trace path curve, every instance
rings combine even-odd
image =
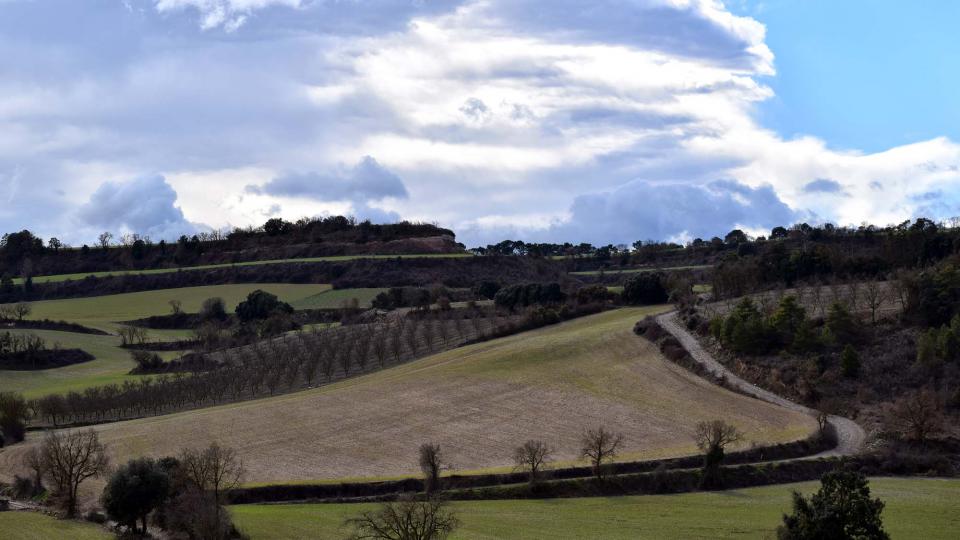
[[[690,354],[692,358],[712,374],[718,377],[723,377],[730,386],[747,395],[795,411],[816,416],[818,411],[796,403],[746,381],[735,374],[714,358],[712,354],[703,348],[699,342],[679,320],[675,310],[655,317],[662,328],[676,338]],[[832,415],[828,419],[829,424],[836,430],[838,442],[835,448],[803,459],[858,455],[864,445],[867,433],[856,423],[848,418]]]

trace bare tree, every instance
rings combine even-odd
[[[694,438],[699,449],[705,453],[704,474],[701,480],[701,487],[709,488],[719,487],[723,484],[720,475],[720,467],[725,456],[725,450],[727,446],[737,443],[742,439],[742,435],[736,427],[729,424],[722,420],[703,421],[697,424]]]
[[[522,445],[518,447],[514,450],[514,461],[518,470],[524,470],[528,472],[530,484],[534,484],[538,481],[541,470],[547,465],[551,458],[552,451],[545,442],[538,440],[528,440]]]
[[[34,494],[38,494],[43,492],[43,476],[45,472],[45,464],[44,455],[41,449],[34,445],[28,450],[23,459],[24,465],[33,472]]]
[[[182,306],[182,301],[175,299],[171,299],[168,303],[171,309],[172,315],[177,316],[183,313]]]
[[[624,434],[609,432],[602,425],[600,428],[588,430],[581,435],[581,456],[589,460],[591,464],[594,474],[597,479],[602,479],[604,462],[613,459],[617,454],[619,448],[622,444],[624,440]]]
[[[879,309],[887,299],[887,292],[883,284],[877,281],[870,281],[865,284],[864,291],[864,297],[868,307],[871,312],[871,321],[874,326],[877,322],[877,313]]]
[[[197,489],[211,494],[217,506],[215,523],[220,523],[220,506],[223,502],[225,493],[239,486],[245,471],[242,461],[233,449],[228,447],[221,447],[217,442],[202,450],[190,449],[183,450],[179,457],[182,469],[188,481]]]
[[[48,433],[41,446],[43,468],[55,487],[57,495],[62,498],[64,508],[71,517],[77,513],[77,495],[80,484],[89,478],[105,474],[108,463],[104,447],[100,442],[96,432],[91,429],[86,431],[76,431],[62,434],[55,432]]]
[[[419,464],[424,476],[424,481],[425,491],[428,496],[440,490],[440,477],[442,470],[449,468],[438,444],[428,443],[423,443],[419,449]]]
[[[899,433],[903,436],[922,445],[926,444],[929,438],[942,432],[944,421],[940,400],[934,392],[928,389],[923,389],[900,398],[888,411],[888,425],[894,431]]]
[[[25,317],[29,316],[32,312],[32,308],[31,304],[23,302],[19,302],[13,306],[12,311],[13,315],[17,318],[18,321],[22,322]]]
[[[101,248],[105,250],[109,247],[113,237],[112,233],[107,231],[102,233],[98,236],[98,243]]]
[[[365,512],[358,517],[346,520],[345,525],[354,527],[357,531],[348,538],[352,540],[444,540],[461,524],[455,515],[448,510],[445,503],[437,500],[417,501],[409,497],[405,497],[396,502],[384,503],[377,512]]]

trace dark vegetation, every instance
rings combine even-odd
[[[63,349],[57,343],[50,349],[45,340],[33,334],[21,334],[8,332],[0,332],[0,370],[35,370],[61,367],[89,361],[95,359],[92,355],[80,349]]]
[[[471,257],[467,258],[401,259],[363,259],[333,262],[296,262],[254,266],[238,266],[196,270],[186,269],[174,272],[153,274],[134,274],[98,277],[89,276],[82,279],[48,283],[37,283],[30,286],[13,284],[12,280],[5,286],[0,286],[0,304],[30,300],[82,297],[184,287],[238,283],[331,283],[335,288],[418,287],[439,284],[453,288],[469,288],[482,281],[495,281],[507,283],[557,281],[563,278],[563,269],[550,261],[512,257]]]
[[[867,479],[862,474],[851,471],[833,471],[821,477],[821,488],[808,499],[796,492],[793,493],[793,513],[783,516],[783,525],[777,530],[778,540],[784,540],[860,539],[867,540],[889,540],[889,535],[884,531],[881,518],[884,503],[878,499],[872,499]]]
[[[278,259],[365,254],[449,253],[462,251],[463,247],[455,242],[454,232],[429,224],[403,222],[394,224],[375,225],[368,221],[360,222],[341,216],[323,218],[305,218],[293,223],[273,218],[260,227],[200,233],[191,237],[183,236],[176,242],[154,242],[148,237],[129,234],[115,240],[109,232],[101,234],[96,245],[72,248],[53,238],[46,242],[26,230],[4,235],[0,244],[0,274],[24,277],[133,269],[151,269]]]

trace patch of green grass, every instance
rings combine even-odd
[[[473,257],[474,255],[467,253],[454,253],[450,254],[419,254],[397,255],[352,255],[268,260],[195,266],[189,267],[137,270],[126,270],[65,274],[33,277],[33,283],[49,283],[83,279],[89,276],[98,277],[130,275],[144,275],[159,274],[190,270],[200,270],[291,263],[330,262],[334,262],[364,259],[428,258],[458,258]],[[17,278],[13,281],[17,284],[22,283],[22,278]]]
[[[157,315],[165,315],[171,312],[170,300],[181,301],[183,311],[193,313],[198,312],[203,301],[212,297],[222,297],[228,311],[232,312],[240,301],[244,300],[249,293],[257,289],[261,289],[276,295],[282,300],[291,303],[330,290],[330,285],[312,284],[228,284],[220,285],[167,289],[92,297],[38,301],[32,303],[31,319],[47,319],[75,322],[114,333],[120,325],[116,323]]]
[[[252,291],[259,288],[275,294],[282,299],[292,303],[331,290],[329,285],[307,284],[234,284],[150,291],[95,297],[41,301],[32,303],[32,319],[66,320],[115,334],[120,327],[119,322],[170,313],[169,300],[181,300],[184,312],[197,312],[203,300],[212,297],[221,297],[230,311]],[[138,377],[127,374],[134,365],[127,350],[120,348],[120,338],[115,335],[107,336],[43,330],[18,330],[39,335],[51,345],[58,343],[65,348],[81,348],[96,357],[89,362],[61,368],[33,371],[0,371],[0,391],[16,390],[28,397],[37,397],[48,394],[82,390],[88,387],[115,383],[120,384],[126,379]],[[190,330],[149,330],[149,339],[165,341],[190,338]],[[176,357],[178,352],[161,352],[159,356],[168,359]]]
[[[43,540],[56,539],[91,540],[110,539],[115,537],[96,524],[69,520],[62,520],[36,512],[18,511],[0,512],[0,536],[5,540]]]
[[[692,289],[694,293],[708,293],[712,292],[713,288],[712,284],[695,284]]]
[[[624,286],[608,286],[607,289],[610,292],[616,294],[622,294],[624,290]]]
[[[817,489],[816,482],[718,492],[674,495],[544,500],[507,500],[453,503],[452,507],[463,524],[452,536],[450,540],[535,539],[657,539],[760,539],[773,537],[782,515],[791,509],[790,495],[793,490],[809,493]],[[893,538],[913,538],[929,540],[954,539],[960,524],[960,481],[933,479],[896,479],[879,478],[871,480],[872,493],[887,503],[883,515],[886,528]],[[264,505],[235,506],[230,509],[238,526],[254,540],[345,537],[351,530],[342,526],[344,520],[377,507],[372,505],[331,504],[327,505]]]
[[[355,288],[353,289],[338,289],[326,291],[296,301],[291,304],[294,308],[299,310],[306,309],[334,309],[339,308],[352,299],[357,299],[359,308],[369,308],[372,304],[373,299],[379,294],[386,291],[386,288]]]
[[[27,399],[53,393],[65,393],[72,390],[79,391],[88,387],[114,383],[121,384],[126,379],[135,379],[139,376],[126,375],[135,366],[127,350],[120,348],[120,337],[42,330],[14,330],[15,333],[32,333],[46,340],[49,346],[59,343],[64,348],[80,348],[93,355],[95,359],[88,362],[53,369],[30,371],[0,371],[0,391],[15,391],[23,393]],[[159,352],[160,356],[166,359],[175,357],[177,352]]]
[[[633,274],[637,273],[652,272],[661,270],[666,271],[691,270],[706,269],[713,267],[710,265],[694,265],[692,266],[684,266],[661,268],[646,267],[642,268],[610,269],[606,270],[580,271],[570,272],[571,275],[585,276],[610,275]]]

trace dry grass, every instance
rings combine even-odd
[[[543,329],[441,353],[424,359],[315,390],[161,417],[104,425],[97,428],[116,462],[140,455],[164,456],[177,453],[182,447],[217,442],[236,448],[246,464],[248,482],[272,482],[416,473],[416,449],[424,441],[438,442],[458,470],[474,470],[509,466],[512,448],[528,438],[542,438],[555,448],[560,461],[576,460],[580,431],[601,424],[623,432],[627,438],[623,458],[658,457],[693,453],[692,433],[698,421],[721,417],[743,429],[749,441],[760,443],[788,441],[804,437],[815,428],[810,418],[712,386],[665,360],[653,346],[632,334],[632,324],[655,309],[623,309],[587,317]],[[0,453],[0,473],[8,475],[17,470],[23,445]]]

